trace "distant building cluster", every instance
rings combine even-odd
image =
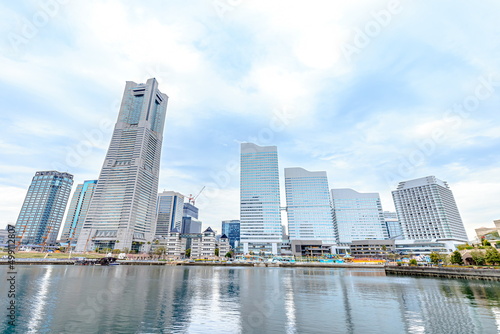
[[[160,92],[156,79],[150,79],[144,84],[127,81],[114,132],[98,179],[86,181],[78,185],[70,202],[60,239],[56,241],[73,184],[73,175],[56,171],[38,171],[33,178],[20,212],[16,225],[18,245],[29,247],[50,247],[59,243],[80,252],[102,249],[115,249],[143,252],[153,251],[171,257],[209,258],[218,253],[223,256],[230,251],[243,254],[316,256],[327,254],[352,254],[356,256],[375,257],[388,252],[403,254],[453,251],[456,245],[467,242],[467,235],[449,184],[433,176],[400,182],[392,193],[396,212],[383,211],[379,193],[363,193],[350,189],[330,188],[326,171],[309,171],[299,167],[284,168],[284,178],[286,206],[281,206],[280,175],[277,146],[261,146],[251,143],[241,143],[240,194],[240,219],[222,221],[222,230],[219,236],[209,227],[203,231],[194,197],[171,191],[158,192],[161,147],[168,96]],[[498,223],[495,229],[478,229],[477,234],[498,236]],[[283,226],[282,213],[286,211],[288,226]]]
[[[456,245],[468,242],[467,235],[454,198],[448,184],[432,176],[401,182],[392,193],[397,212],[383,211],[379,193],[361,193],[351,189],[329,189],[326,171],[311,172],[299,167],[284,169],[285,185],[286,207],[280,208],[279,178],[277,146],[262,147],[251,143],[241,143],[240,233],[241,251],[245,253],[256,252],[260,254],[288,254],[308,256],[353,253],[360,256],[376,256],[377,249],[405,254],[415,252],[428,254],[433,251],[452,252]],[[288,223],[288,234],[280,234],[281,216],[278,212],[282,209],[286,211]]]

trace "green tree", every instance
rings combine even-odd
[[[219,248],[215,248],[215,253],[214,251],[215,255],[215,256],[219,256]]]
[[[416,259],[412,259],[409,261],[409,265],[412,266],[417,266],[418,264]]]
[[[436,252],[432,252],[430,255],[430,259],[433,264],[437,264],[439,263],[441,259],[441,255],[440,254]]]
[[[462,265],[463,263],[463,261],[462,256],[458,250],[457,250],[453,252],[450,259],[452,264],[457,264]]]
[[[154,254],[159,255],[164,255],[166,252],[166,248],[164,246],[160,246],[155,249]]]
[[[500,254],[496,249],[491,247],[486,251],[485,258],[486,262],[490,265],[493,265],[500,264]]]
[[[186,257],[190,258],[191,254],[191,248],[187,248],[189,249],[186,249],[185,254]]]
[[[491,244],[487,239],[483,239],[482,241],[482,245],[485,246],[491,246]]]
[[[485,260],[485,255],[483,252],[477,251],[472,251],[471,254],[471,256],[473,260],[476,265],[485,265],[486,261]]]
[[[233,257],[233,253],[230,251],[226,253],[225,256],[227,258],[232,258]]]

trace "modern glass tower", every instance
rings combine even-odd
[[[147,242],[153,239],[156,221],[156,211],[158,191],[158,182],[164,125],[168,96],[159,91],[157,82],[154,78],[149,80],[144,84],[127,81],[118,117],[110,144],[87,215],[85,222],[78,240],[76,251],[88,250],[97,247],[101,248],[122,249],[127,248],[131,250],[144,251],[148,250]]]
[[[224,220],[226,221],[222,221],[222,234],[227,236],[232,249],[234,250],[235,249],[239,246],[240,242],[240,221],[238,220]]]
[[[33,178],[16,223],[17,242],[31,245],[52,244],[56,242],[73,183],[73,175],[56,171],[38,171]]]
[[[360,193],[351,189],[331,189],[334,215],[334,223],[338,236],[338,242],[342,244],[346,243],[350,243],[355,240],[380,239],[388,239],[380,197],[378,193]]]
[[[197,207],[190,203],[184,203],[183,210],[183,217],[191,217],[197,219],[198,219],[199,211],[199,210]]]
[[[183,213],[184,205],[184,197],[182,194],[172,191],[164,191],[158,195],[158,207],[157,216],[156,231],[155,235],[162,236],[167,236],[170,231],[176,228],[180,231],[182,230]]]
[[[88,210],[95,188],[97,184],[97,180],[90,180],[78,185],[71,200],[62,234],[61,239],[62,242],[70,242],[75,245],[86,217]]]
[[[389,239],[402,239],[404,238],[403,233],[403,231],[396,212],[383,211],[384,217],[384,219]]]
[[[447,183],[438,179],[434,175],[422,178],[401,182],[396,190],[392,192],[397,214],[402,226],[405,239],[454,239],[467,242],[468,238],[452,192]]]
[[[279,178],[277,146],[267,146],[263,147],[250,143],[241,143],[240,204],[240,240],[245,254],[252,252],[258,254],[262,252],[267,253],[277,254],[282,240],[282,233],[280,203]]]
[[[311,172],[301,168],[285,168],[285,185],[288,221],[288,232],[290,240],[320,240],[324,244],[332,245],[336,243],[336,238],[334,229],[330,196],[327,175],[325,171]]]

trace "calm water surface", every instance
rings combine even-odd
[[[125,266],[100,267],[58,266],[19,266],[17,276],[18,302],[16,333],[455,333],[500,333],[500,282],[494,282],[387,276],[380,270],[358,269],[327,269],[189,267]],[[7,285],[3,278],[0,287],[0,314],[4,314],[7,306]],[[0,332],[12,334],[3,317]],[[0,266],[1,277],[6,277],[7,266]]]

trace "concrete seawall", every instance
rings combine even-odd
[[[266,262],[256,263],[234,262],[224,262],[220,263],[212,262],[185,262],[149,261],[143,261],[139,260],[133,261],[124,261],[120,260],[116,262],[121,265],[133,265],[162,266],[166,265],[177,266],[207,266],[230,267],[275,267],[298,268],[347,268],[370,269],[383,269],[385,265],[349,263],[345,264],[330,263],[308,262],[282,263],[270,263]],[[38,265],[75,265],[75,260],[38,260],[20,259],[15,262],[15,266]],[[8,261],[0,261],[0,265],[7,265]]]
[[[500,269],[472,268],[446,267],[430,267],[408,266],[388,266],[384,268],[387,275],[404,275],[417,276],[432,277],[451,278],[472,279],[489,280],[500,281]]]

